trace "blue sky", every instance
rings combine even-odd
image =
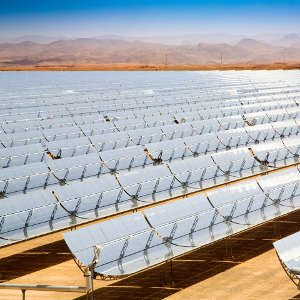
[[[232,0],[196,1],[188,0],[184,1],[154,0],[129,0],[125,1],[115,0],[85,0],[81,1],[77,0],[0,0],[0,36],[5,37],[18,36],[30,34],[38,34],[54,36],[79,37],[87,37],[108,34],[115,34],[132,36],[147,35],[166,35],[219,33],[223,32],[235,34],[280,33],[300,32],[300,0],[289,1],[269,0],[254,1],[244,0],[240,1]]]

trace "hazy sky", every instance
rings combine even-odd
[[[0,37],[8,37],[32,34],[66,37],[88,37],[107,34],[116,34],[132,36],[144,35],[173,35],[191,33],[219,33],[223,32],[237,34],[278,33],[300,32],[300,0],[291,1],[267,0],[256,1],[242,0],[214,0],[210,1],[192,0],[173,1],[165,0],[128,0],[124,1],[116,0],[26,0],[0,0]]]

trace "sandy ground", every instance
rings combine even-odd
[[[247,63],[225,64],[213,64],[191,65],[145,65],[123,64],[99,65],[80,65],[72,64],[50,65],[36,65],[4,66],[0,66],[0,71],[22,71],[26,70],[33,71],[78,71],[146,71],[165,71],[172,70],[176,71],[191,70],[261,70],[296,69],[300,69],[300,62],[280,63],[275,63]]]
[[[276,255],[275,249],[267,252],[217,275],[194,285],[171,296],[166,298],[166,300],[173,300],[186,299],[184,300],[200,299],[215,300],[220,299],[224,300],[243,299],[253,300],[259,299],[263,300],[272,299],[276,299],[280,300],[285,299],[300,299],[300,291],[297,291],[296,287],[288,278],[281,267]]]
[[[226,299],[265,299],[276,299],[280,300],[285,299],[300,299],[300,293],[284,273],[278,261],[274,250],[270,250],[263,254],[210,278],[183,290],[170,289],[176,293],[165,299],[170,300],[184,300],[205,299],[209,300]],[[23,276],[9,282],[12,283],[30,283],[61,284],[62,282],[66,285],[83,285],[84,283],[81,273],[72,260],[68,261],[28,275]],[[64,299],[69,300],[79,298],[79,293],[64,293],[48,292],[26,291],[26,298],[34,300],[37,299]],[[0,290],[0,299],[21,299],[21,291]],[[123,299],[122,293],[108,298],[100,296],[94,299]],[[109,282],[97,282],[94,283],[96,289],[109,284]],[[146,299],[163,299],[165,298],[153,298]],[[138,287],[132,287],[133,291]],[[122,288],[120,287],[120,293]]]

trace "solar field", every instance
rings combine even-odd
[[[233,236],[252,230],[275,219],[297,213],[300,203],[300,71],[204,71],[200,72],[0,72],[0,247],[18,246],[29,240],[62,231],[66,243],[80,269],[91,268],[97,278],[108,280],[121,278],[172,260]]]

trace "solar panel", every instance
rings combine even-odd
[[[45,158],[45,153],[43,147],[39,144],[34,144],[30,145],[11,148],[4,148],[0,149],[0,167],[5,168],[13,166],[24,165],[43,161]]]
[[[203,182],[217,177],[224,177],[228,171],[231,174],[242,169],[242,164],[244,169],[251,168],[258,165],[256,161],[250,156],[250,152],[245,149],[238,149],[236,150],[226,151],[222,153],[214,154],[214,163],[209,155],[182,161],[175,161],[167,166],[156,166],[152,167],[154,173],[149,173],[149,170],[137,170],[131,173],[117,175],[122,187],[120,187],[113,176],[107,175],[112,182],[107,186],[112,187],[113,182],[115,187],[110,190],[103,190],[96,189],[95,193],[90,192],[93,185],[98,186],[98,183],[83,182],[80,188],[82,198],[72,194],[64,194],[60,195],[60,189],[69,190],[68,186],[58,188],[59,199],[63,201],[68,210],[72,212],[76,209],[77,213],[93,211],[98,207],[105,208],[110,207],[110,212],[105,212],[101,215],[111,214],[117,211],[111,209],[111,207],[117,203],[121,204],[127,201],[132,201],[131,197],[135,195],[139,196],[141,200],[148,195],[158,194],[160,192],[178,188],[184,184],[191,185],[196,182]],[[62,165],[67,166],[62,160],[52,161],[51,167],[55,169],[56,175],[64,177],[66,170],[59,171]],[[75,179],[80,176],[83,169],[81,168],[77,175],[72,170],[78,171],[72,160],[80,164],[80,162],[73,159],[69,160],[71,173],[69,179]],[[26,177],[21,181],[16,179],[12,187],[20,186],[23,190]],[[36,182],[37,185],[43,185],[47,175],[43,174],[41,182]],[[56,183],[52,177],[48,182],[48,184]],[[76,183],[74,182],[71,189],[76,191]],[[123,186],[128,194],[121,193]],[[130,209],[131,206],[126,205],[123,209]],[[95,161],[92,166],[99,160],[95,155]],[[27,185],[27,189],[31,188],[30,181]],[[48,209],[53,213],[54,207]],[[64,212],[64,215],[69,217],[68,213]],[[7,193],[12,192],[8,188]],[[148,197],[146,203],[151,200]],[[54,185],[53,189],[58,190]],[[197,189],[197,184],[193,186]],[[49,192],[48,197],[52,197]],[[274,149],[274,145],[270,148]],[[26,226],[31,226],[30,223]]]
[[[2,232],[8,238],[24,239],[98,218],[133,209],[205,188],[232,181],[279,167],[293,164],[298,161],[298,121],[299,76],[292,72],[281,74],[274,72],[274,76],[261,78],[246,72],[212,73],[172,73],[171,77],[158,73],[155,78],[149,73],[144,74],[142,79],[134,73],[115,79],[111,77],[103,78],[102,73],[98,73],[100,82],[93,77],[75,84],[77,76],[67,79],[68,74],[56,79],[46,73],[39,78],[23,81],[12,81],[13,85],[1,86],[0,101],[0,203],[14,202],[10,210],[7,205],[0,206],[3,228]],[[262,182],[258,203],[249,199],[237,202],[235,210],[233,205],[225,203],[224,213],[238,217],[237,212],[248,210],[244,207],[274,203],[266,198],[265,193],[273,193],[272,197],[284,199],[296,189],[296,183],[291,183],[282,191],[281,187],[271,192]],[[208,229],[202,234],[208,242],[212,237]],[[292,202],[287,199],[287,206],[297,205],[297,197]],[[215,236],[221,225],[215,224]],[[157,251],[149,249],[149,257]],[[157,249],[169,249],[160,244]],[[277,211],[272,208],[270,216]],[[3,244],[13,242],[2,240]],[[171,225],[164,228],[166,233]],[[258,213],[253,220],[260,218]],[[52,190],[58,198],[53,197]],[[27,199],[41,199],[32,201]]]
[[[299,261],[300,239],[300,231],[295,233],[273,243],[275,249],[278,256],[280,262],[284,270],[289,277],[297,287],[299,287],[300,279],[300,268]]]
[[[136,213],[126,216],[126,224],[121,231],[117,230],[119,237],[109,235],[115,230],[112,228],[119,228],[119,224],[124,224],[125,217],[121,217],[90,226],[81,230],[64,233],[64,237],[70,249],[79,262],[86,266],[91,264],[95,255],[95,248],[98,252],[98,256],[93,268],[96,273],[113,276],[130,274],[149,267],[166,260],[232,234],[278,216],[278,212],[275,204],[260,200],[265,197],[255,180],[250,183],[239,183],[232,187],[228,187],[210,192],[206,195],[202,194],[144,210],[143,213]],[[282,176],[290,177],[294,170],[288,170]],[[98,238],[93,232],[102,232]],[[102,236],[109,236],[109,240],[105,240]],[[277,215],[271,214],[270,211],[276,211]],[[273,189],[277,187],[273,180]],[[264,177],[269,181],[268,175]],[[288,198],[282,198],[283,202]],[[298,192],[293,195],[299,196]],[[296,208],[289,208],[289,211]],[[279,215],[284,212],[279,211]]]

